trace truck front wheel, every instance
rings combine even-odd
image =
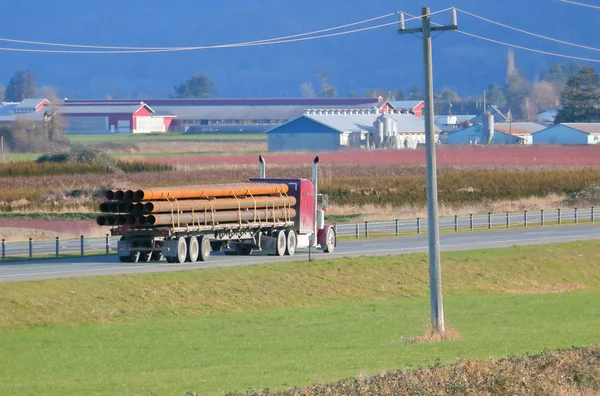
[[[322,246],[323,251],[326,253],[331,253],[335,250],[336,244],[336,235],[335,230],[332,226],[327,226],[325,232],[326,232],[325,241],[323,245]]]

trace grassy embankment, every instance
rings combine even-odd
[[[0,341],[3,346],[0,380],[6,393],[87,394],[182,394],[190,390],[209,395],[265,387],[301,386],[411,366],[451,362],[458,357],[483,359],[600,343],[600,252],[595,241],[565,244],[442,254],[446,322],[460,335],[458,340],[432,344],[406,342],[423,333],[428,324],[429,306],[427,256],[420,254],[398,257],[363,258],[213,270],[68,279],[0,285]]]

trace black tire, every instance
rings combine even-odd
[[[162,252],[154,251],[152,254],[151,261],[154,261],[158,262],[162,260],[163,259],[163,255]]]
[[[187,245],[186,238],[184,237],[179,237],[178,239],[177,250],[177,254],[174,261],[177,263],[183,263],[186,261],[187,255]]]
[[[223,242],[219,241],[210,241],[209,244],[210,242],[211,251],[215,252],[219,252],[223,250]]]
[[[295,230],[291,229],[290,229],[286,231],[286,249],[285,254],[291,256],[295,255],[297,244],[297,236]]]
[[[281,256],[285,255],[287,248],[287,240],[285,230],[275,231],[276,242],[275,249],[275,255],[277,256]]]
[[[191,263],[198,261],[198,259],[200,251],[200,247],[198,239],[196,236],[190,236],[186,238],[187,246],[187,250],[186,261],[189,262],[193,262]]]
[[[152,252],[141,252],[140,255],[140,259],[138,259],[142,262],[148,262],[152,261]]]
[[[331,253],[335,250],[336,244],[336,235],[335,230],[333,227],[329,226],[325,228],[326,236],[325,242],[322,248],[325,253]]]
[[[207,237],[203,235],[199,237],[199,254],[198,259],[201,261],[208,261],[211,251],[211,243],[208,237]]]
[[[131,262],[136,263],[138,263],[140,260],[141,256],[141,252],[139,251],[132,251],[130,257]]]
[[[253,253],[253,248],[249,245],[248,244],[238,243],[236,247],[236,251],[238,255],[251,255],[252,251]]]

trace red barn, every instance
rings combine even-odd
[[[418,117],[422,118],[423,109],[425,105],[423,101],[387,101],[380,107],[378,113],[381,114],[385,113],[408,114],[412,114]]]
[[[71,134],[102,133],[141,133],[166,132],[175,117],[174,115],[157,115],[154,110],[144,102],[122,101],[114,101],[109,104],[102,101],[94,102],[90,101],[84,104],[66,102],[61,108],[61,112],[67,123],[66,133]]]

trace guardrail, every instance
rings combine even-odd
[[[439,219],[440,232],[451,232],[502,229],[507,229],[515,227],[540,227],[557,224],[567,224],[594,223],[596,214],[594,207],[584,209],[564,209],[532,211],[513,213],[476,215],[445,217]],[[106,234],[104,238],[87,238],[83,235],[76,239],[59,239],[44,241],[33,241],[31,237],[27,242],[8,243],[5,239],[1,239],[1,261],[16,259],[27,259],[43,257],[82,256],[89,254],[109,254],[117,249],[117,239]],[[349,237],[357,239],[368,238],[375,236],[401,236],[418,235],[427,233],[428,225],[427,218],[408,219],[399,219],[383,222],[368,222],[345,224],[339,224],[335,226],[338,237]]]
[[[452,232],[499,229],[507,229],[515,227],[527,227],[568,224],[589,223],[594,223],[596,214],[594,207],[583,209],[565,209],[530,211],[524,210],[523,212],[513,213],[475,215],[471,214],[466,216],[440,217],[439,222],[440,232]],[[418,218],[416,219],[396,219],[392,221],[378,222],[367,222],[348,224],[340,224],[335,226],[338,237],[353,237],[357,239],[363,238],[367,239],[375,235],[392,235],[399,236],[427,234],[428,226],[427,218]]]
[[[39,241],[33,241],[32,238],[25,242],[7,243],[6,239],[1,240],[0,256],[2,261],[4,261],[15,258],[16,259],[46,257],[59,257],[67,255],[84,256],[87,254],[109,254],[116,249],[117,243],[116,239],[110,238],[110,234],[106,234],[104,238],[87,238],[83,235],[76,239],[61,239],[57,236],[55,240]]]

